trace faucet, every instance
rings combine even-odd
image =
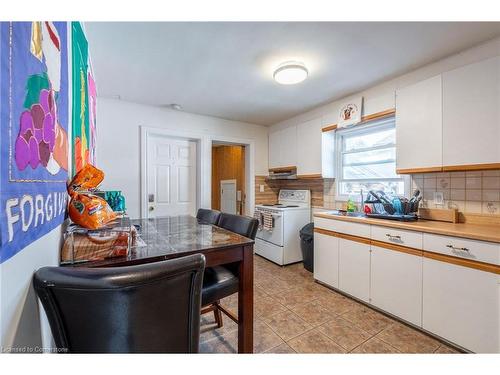
[[[360,189],[360,199],[361,197],[359,209],[360,212],[364,212],[364,202],[363,189]]]

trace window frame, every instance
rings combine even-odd
[[[343,179],[343,155],[348,154],[357,153],[365,151],[370,151],[380,149],[386,149],[389,147],[397,147],[397,141],[393,144],[359,149],[355,151],[344,151],[343,138],[346,134],[349,135],[354,134],[358,135],[367,134],[374,132],[392,128],[396,131],[395,116],[392,116],[387,118],[375,120],[360,125],[356,125],[346,128],[337,129],[335,133],[335,168],[336,200],[341,201],[347,201],[350,195],[341,193],[341,182],[362,182],[377,181],[388,182],[395,181],[397,182],[402,181],[403,183],[404,195],[408,195],[410,191],[410,180],[409,176],[403,175],[397,175],[400,177],[390,178],[379,178],[375,179],[371,178],[361,179]],[[366,197],[367,192],[363,192],[364,196]],[[364,165],[360,164],[356,163],[356,165]],[[373,163],[365,163],[368,164],[375,164]]]

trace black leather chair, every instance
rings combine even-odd
[[[217,225],[218,222],[221,214],[221,212],[216,210],[206,209],[201,208],[199,209],[198,209],[196,217],[200,223],[203,223]]]
[[[229,264],[229,265],[210,267],[205,270],[202,291],[202,305],[203,307],[202,314],[213,311],[219,329],[223,324],[221,311],[234,321],[237,322],[237,318],[229,311],[220,305],[220,300],[228,296],[238,292],[239,287],[238,270],[238,264]],[[225,213],[221,213],[217,226],[218,226],[254,240],[258,229],[258,219]]]
[[[176,259],[134,266],[110,268],[92,268],[46,267],[40,269],[34,274],[33,284],[46,312],[57,348],[62,352],[77,353],[197,353],[199,348],[200,312],[202,277],[206,259],[201,253]]]
[[[228,230],[239,234],[243,236],[254,240],[258,229],[258,220],[254,218],[243,216],[236,215],[225,213],[221,213],[218,221],[217,226],[221,227]]]

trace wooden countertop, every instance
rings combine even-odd
[[[436,221],[420,220],[412,222],[404,222],[380,219],[364,217],[342,216],[340,215],[330,214],[327,211],[314,213],[314,217],[319,217],[329,219],[345,221],[357,223],[367,224],[418,231],[428,233],[438,234],[464,238],[500,243],[500,225],[485,225],[479,224],[457,223],[440,222]]]

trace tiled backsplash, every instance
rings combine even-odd
[[[423,195],[422,207],[435,208],[456,208],[462,212],[470,213],[493,214],[500,214],[500,170],[493,170],[489,171],[477,171],[436,173],[418,174],[412,175],[412,191],[419,189]],[[444,199],[444,205],[436,205],[434,202],[434,192],[442,192]]]
[[[485,171],[451,172],[438,173],[416,174],[411,176],[412,186],[411,192],[418,188],[424,196],[421,207],[436,208],[457,208],[459,212],[470,213],[491,214],[500,215],[500,170]],[[323,179],[323,191],[322,202],[317,190],[320,186],[317,181],[295,180],[295,184],[301,184],[290,188],[309,188],[308,183],[313,185],[313,204],[314,208],[333,209],[342,209],[345,202],[335,200],[336,188],[335,179]],[[264,176],[256,176],[256,203],[276,201],[280,183],[272,182],[273,186],[269,186]],[[444,205],[434,205],[434,192],[443,192]],[[258,193],[259,184],[265,184],[266,189],[265,193]]]
[[[323,195],[324,199],[324,203],[323,207],[326,209],[333,209],[342,208],[339,206],[341,206],[343,202],[336,202],[336,188],[335,179],[324,179],[324,190]]]

